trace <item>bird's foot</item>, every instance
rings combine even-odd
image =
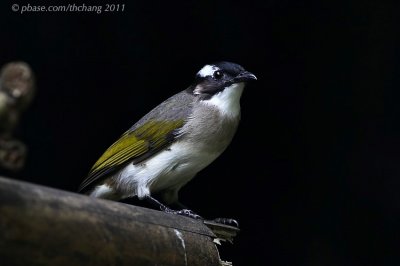
[[[225,225],[234,227],[239,228],[239,224],[238,221],[235,220],[230,218],[217,218],[213,220],[216,224],[217,223]]]
[[[156,208],[167,213],[170,213],[184,216],[189,217],[195,219],[199,219],[204,220],[202,217],[192,211],[188,209],[184,208],[180,210],[174,210],[168,207],[149,195],[145,197],[145,200],[150,204]]]
[[[199,215],[188,209],[176,210],[174,210],[167,208],[164,211],[164,212],[169,213],[171,213],[188,217],[195,219],[199,219],[203,220],[203,218]]]

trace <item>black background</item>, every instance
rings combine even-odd
[[[181,191],[181,200],[205,217],[237,217],[242,229],[233,246],[225,245],[223,259],[232,260],[235,265],[399,265],[398,229],[400,220],[400,153],[400,132],[398,111],[399,63],[399,3],[369,0],[329,1],[267,0],[263,1],[208,1],[118,2],[125,5],[124,12],[104,13],[16,13],[11,11],[11,4],[1,3],[0,64],[15,60],[23,60],[32,65],[37,77],[37,95],[16,134],[29,145],[30,151],[27,165],[23,172],[10,176],[44,185],[74,191],[95,161],[114,140],[149,110],[171,95],[186,88],[192,81],[195,74],[204,64],[221,60],[236,61],[260,79],[247,87],[242,98],[242,121],[234,141],[222,156],[202,172]],[[47,6],[66,1],[31,1]],[[21,6],[29,2],[16,0]],[[91,0],[86,5],[101,3]]]

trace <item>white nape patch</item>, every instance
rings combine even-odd
[[[110,186],[104,184],[102,185],[96,186],[94,190],[90,194],[91,197],[102,198],[107,198],[113,191],[110,187]]]
[[[213,65],[205,65],[197,74],[201,76],[201,77],[212,76],[215,71],[219,70],[219,68]]]
[[[195,174],[212,162],[219,154],[210,153],[194,146],[195,144],[180,141],[174,143],[167,149],[160,152],[142,163],[136,164],[129,164],[118,173],[117,178],[118,190],[123,192],[124,196],[137,196],[141,199],[148,195],[168,188],[175,187],[179,188],[185,184],[193,178]]]
[[[240,115],[240,99],[245,85],[242,81],[241,83],[235,83],[214,95],[209,99],[200,101],[207,104],[212,105],[217,107],[223,115],[230,117],[236,117]]]
[[[174,231],[176,235],[180,241],[183,249],[184,251],[184,255],[185,265],[187,265],[187,259],[186,248],[184,239],[182,234],[179,230],[175,229],[174,230]]]

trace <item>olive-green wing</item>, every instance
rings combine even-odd
[[[90,171],[88,177],[84,180],[80,186],[79,191],[86,190],[91,185],[114,173],[119,170],[128,163],[138,163],[164,148],[178,137],[177,132],[183,125],[184,121],[182,118],[178,120],[168,121],[163,121],[149,120],[137,128],[129,130],[124,134],[113,144],[105,152],[94,165]]]

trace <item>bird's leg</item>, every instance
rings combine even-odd
[[[178,210],[174,210],[168,207],[159,201],[155,198],[149,195],[145,197],[145,199],[148,203],[156,209],[158,209],[167,213],[171,213],[189,217],[195,219],[199,219],[204,220],[204,218],[190,210],[183,204],[178,201],[174,202],[173,205],[178,208],[180,209]],[[211,221],[221,224],[235,227],[239,228],[239,224],[236,220],[229,218],[217,218]]]
[[[175,214],[189,217],[195,219],[203,219],[203,218],[192,211],[188,209],[174,210],[168,207],[149,195],[144,198],[149,204],[150,204],[157,209],[158,209],[167,213],[171,213]]]
[[[145,199],[150,205],[156,209],[158,209],[164,211],[170,208],[168,208],[168,207],[149,195],[148,195],[144,197],[144,201]]]

